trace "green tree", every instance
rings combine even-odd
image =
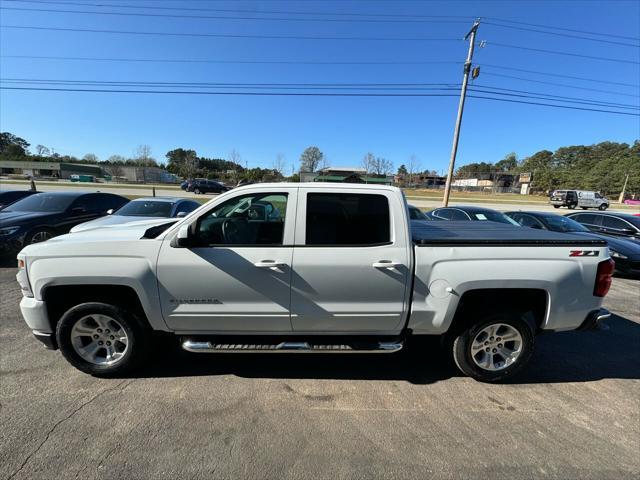
[[[403,164],[398,168],[397,173],[399,175],[407,175],[408,173],[408,171],[405,165]]]
[[[518,166],[518,162],[516,154],[513,152],[505,156],[503,160],[498,161],[495,165],[495,170],[502,172],[514,172]]]
[[[30,145],[27,141],[9,132],[0,132],[0,154],[7,156],[16,156],[20,157],[24,156],[28,154],[28,148]]]

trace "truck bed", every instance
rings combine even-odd
[[[487,221],[433,221],[427,222],[413,221],[411,225],[411,231],[414,244],[418,246],[435,245],[454,245],[493,246],[497,245],[536,246],[568,245],[575,246],[605,246],[607,242],[597,239],[585,239],[585,237],[571,234],[515,226]]]

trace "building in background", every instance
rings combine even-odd
[[[394,180],[393,176],[383,175],[367,174],[366,170],[362,168],[338,167],[329,167],[321,169],[317,172],[300,172],[300,182],[329,182],[350,183],[371,184],[392,185]]]
[[[48,179],[69,179],[73,176],[91,176],[95,178],[103,178],[108,181],[128,183],[178,183],[178,176],[158,167],[144,167],[121,165],[78,164],[62,162],[41,162],[0,160],[0,175],[23,175],[31,177]]]

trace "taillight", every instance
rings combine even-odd
[[[615,268],[615,264],[612,259],[608,259],[599,263],[598,266],[593,295],[599,297],[604,297],[608,292],[610,288],[612,281],[612,276]]]

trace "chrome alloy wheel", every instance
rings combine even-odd
[[[31,244],[43,242],[53,237],[53,236],[50,232],[46,231],[39,231],[34,234],[31,239]]]
[[[126,332],[122,325],[110,316],[99,314],[92,314],[80,318],[74,325],[71,331],[71,343],[76,353],[87,362],[97,365],[111,366],[121,360],[127,351],[129,340]]]
[[[519,357],[522,351],[523,345],[523,340],[521,335],[517,329],[510,325],[501,323],[496,323],[484,327],[475,337],[471,345],[471,355],[475,364],[482,369],[490,371],[497,371],[505,369],[514,363]]]

